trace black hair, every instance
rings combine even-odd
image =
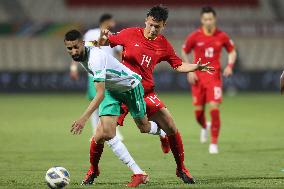
[[[100,25],[104,22],[113,18],[114,17],[110,14],[106,13],[102,15],[101,16],[99,20],[99,23]]]
[[[215,17],[217,15],[215,10],[210,6],[206,6],[202,8],[201,11],[201,15],[203,15],[205,13],[212,13]]]
[[[81,33],[77,30],[74,29],[69,31],[65,34],[65,36],[64,40],[67,41],[74,41],[78,39],[82,39],[83,38]]]
[[[168,18],[168,10],[167,8],[160,5],[159,5],[152,7],[147,13],[147,17],[149,17],[149,16],[153,17],[155,21],[162,21],[166,22],[166,21]]]

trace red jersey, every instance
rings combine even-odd
[[[190,34],[189,34],[184,43],[183,48],[183,49],[187,54],[194,50],[194,62],[195,64],[200,57],[202,61],[202,63],[211,62],[210,66],[214,67],[216,71],[211,75],[205,72],[196,71],[198,77],[204,81],[208,81],[214,79],[220,79],[221,81],[221,69],[220,58],[223,46],[228,51],[226,52],[230,52],[234,49],[234,45],[232,41],[226,33],[218,29],[216,29],[213,35],[206,35],[201,28],[200,28],[195,31]]]
[[[122,59],[122,63],[133,71],[142,76],[142,84],[144,88],[146,94],[152,92],[154,88],[153,74],[154,68],[157,64],[163,61],[167,61],[174,69],[178,67],[182,64],[182,60],[177,56],[172,46],[163,35],[158,35],[155,39],[151,40],[144,37],[143,28],[127,28],[119,32],[108,37],[111,47],[118,45],[123,46]]]

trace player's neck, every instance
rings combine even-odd
[[[208,29],[204,27],[202,27],[202,30],[204,34],[210,36],[214,34],[216,30],[216,27],[211,28],[213,29]]]

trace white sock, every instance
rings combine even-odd
[[[107,144],[112,150],[117,157],[125,164],[131,169],[134,174],[142,174],[144,173],[141,169],[136,163],[128,151],[125,145],[121,142],[117,136],[116,136],[110,140],[106,142]]]
[[[149,134],[158,135],[162,136],[160,137],[165,137],[166,135],[166,133],[161,129],[160,129],[156,123],[152,121],[148,121],[151,123],[151,130],[150,128]]]
[[[91,120],[90,118],[92,127],[93,130],[94,135],[95,133],[95,131],[97,126],[99,122],[99,113],[98,109],[96,109],[91,116]]]

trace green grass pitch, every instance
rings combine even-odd
[[[145,134],[140,134],[129,116],[125,125],[121,130],[125,138],[125,143],[138,164],[150,175],[150,182],[139,187],[152,189],[161,188],[284,188],[284,97],[277,94],[243,94],[233,97],[225,97],[221,109],[222,128],[219,147],[220,155],[208,155],[208,144],[199,144],[199,126],[195,123],[191,98],[188,94],[161,94],[160,98],[164,101],[173,115],[175,122],[182,135],[185,151],[185,162],[197,181],[196,185],[184,185],[175,175],[175,165],[172,154],[164,155],[161,150],[158,137]],[[99,189],[120,188],[125,188],[125,184],[130,180],[131,173],[112,153],[106,145],[100,164],[101,173],[94,186],[86,187],[81,187],[80,183],[88,167],[89,139],[91,135],[91,131],[89,122],[81,136],[74,136],[69,133],[71,123],[78,118],[88,103],[83,95],[73,94],[30,95],[24,94],[5,95],[1,94],[0,100],[0,188],[10,188],[36,189],[47,188],[44,181],[44,175],[48,168],[57,165],[65,166],[71,174],[71,183],[67,188],[95,188]]]

